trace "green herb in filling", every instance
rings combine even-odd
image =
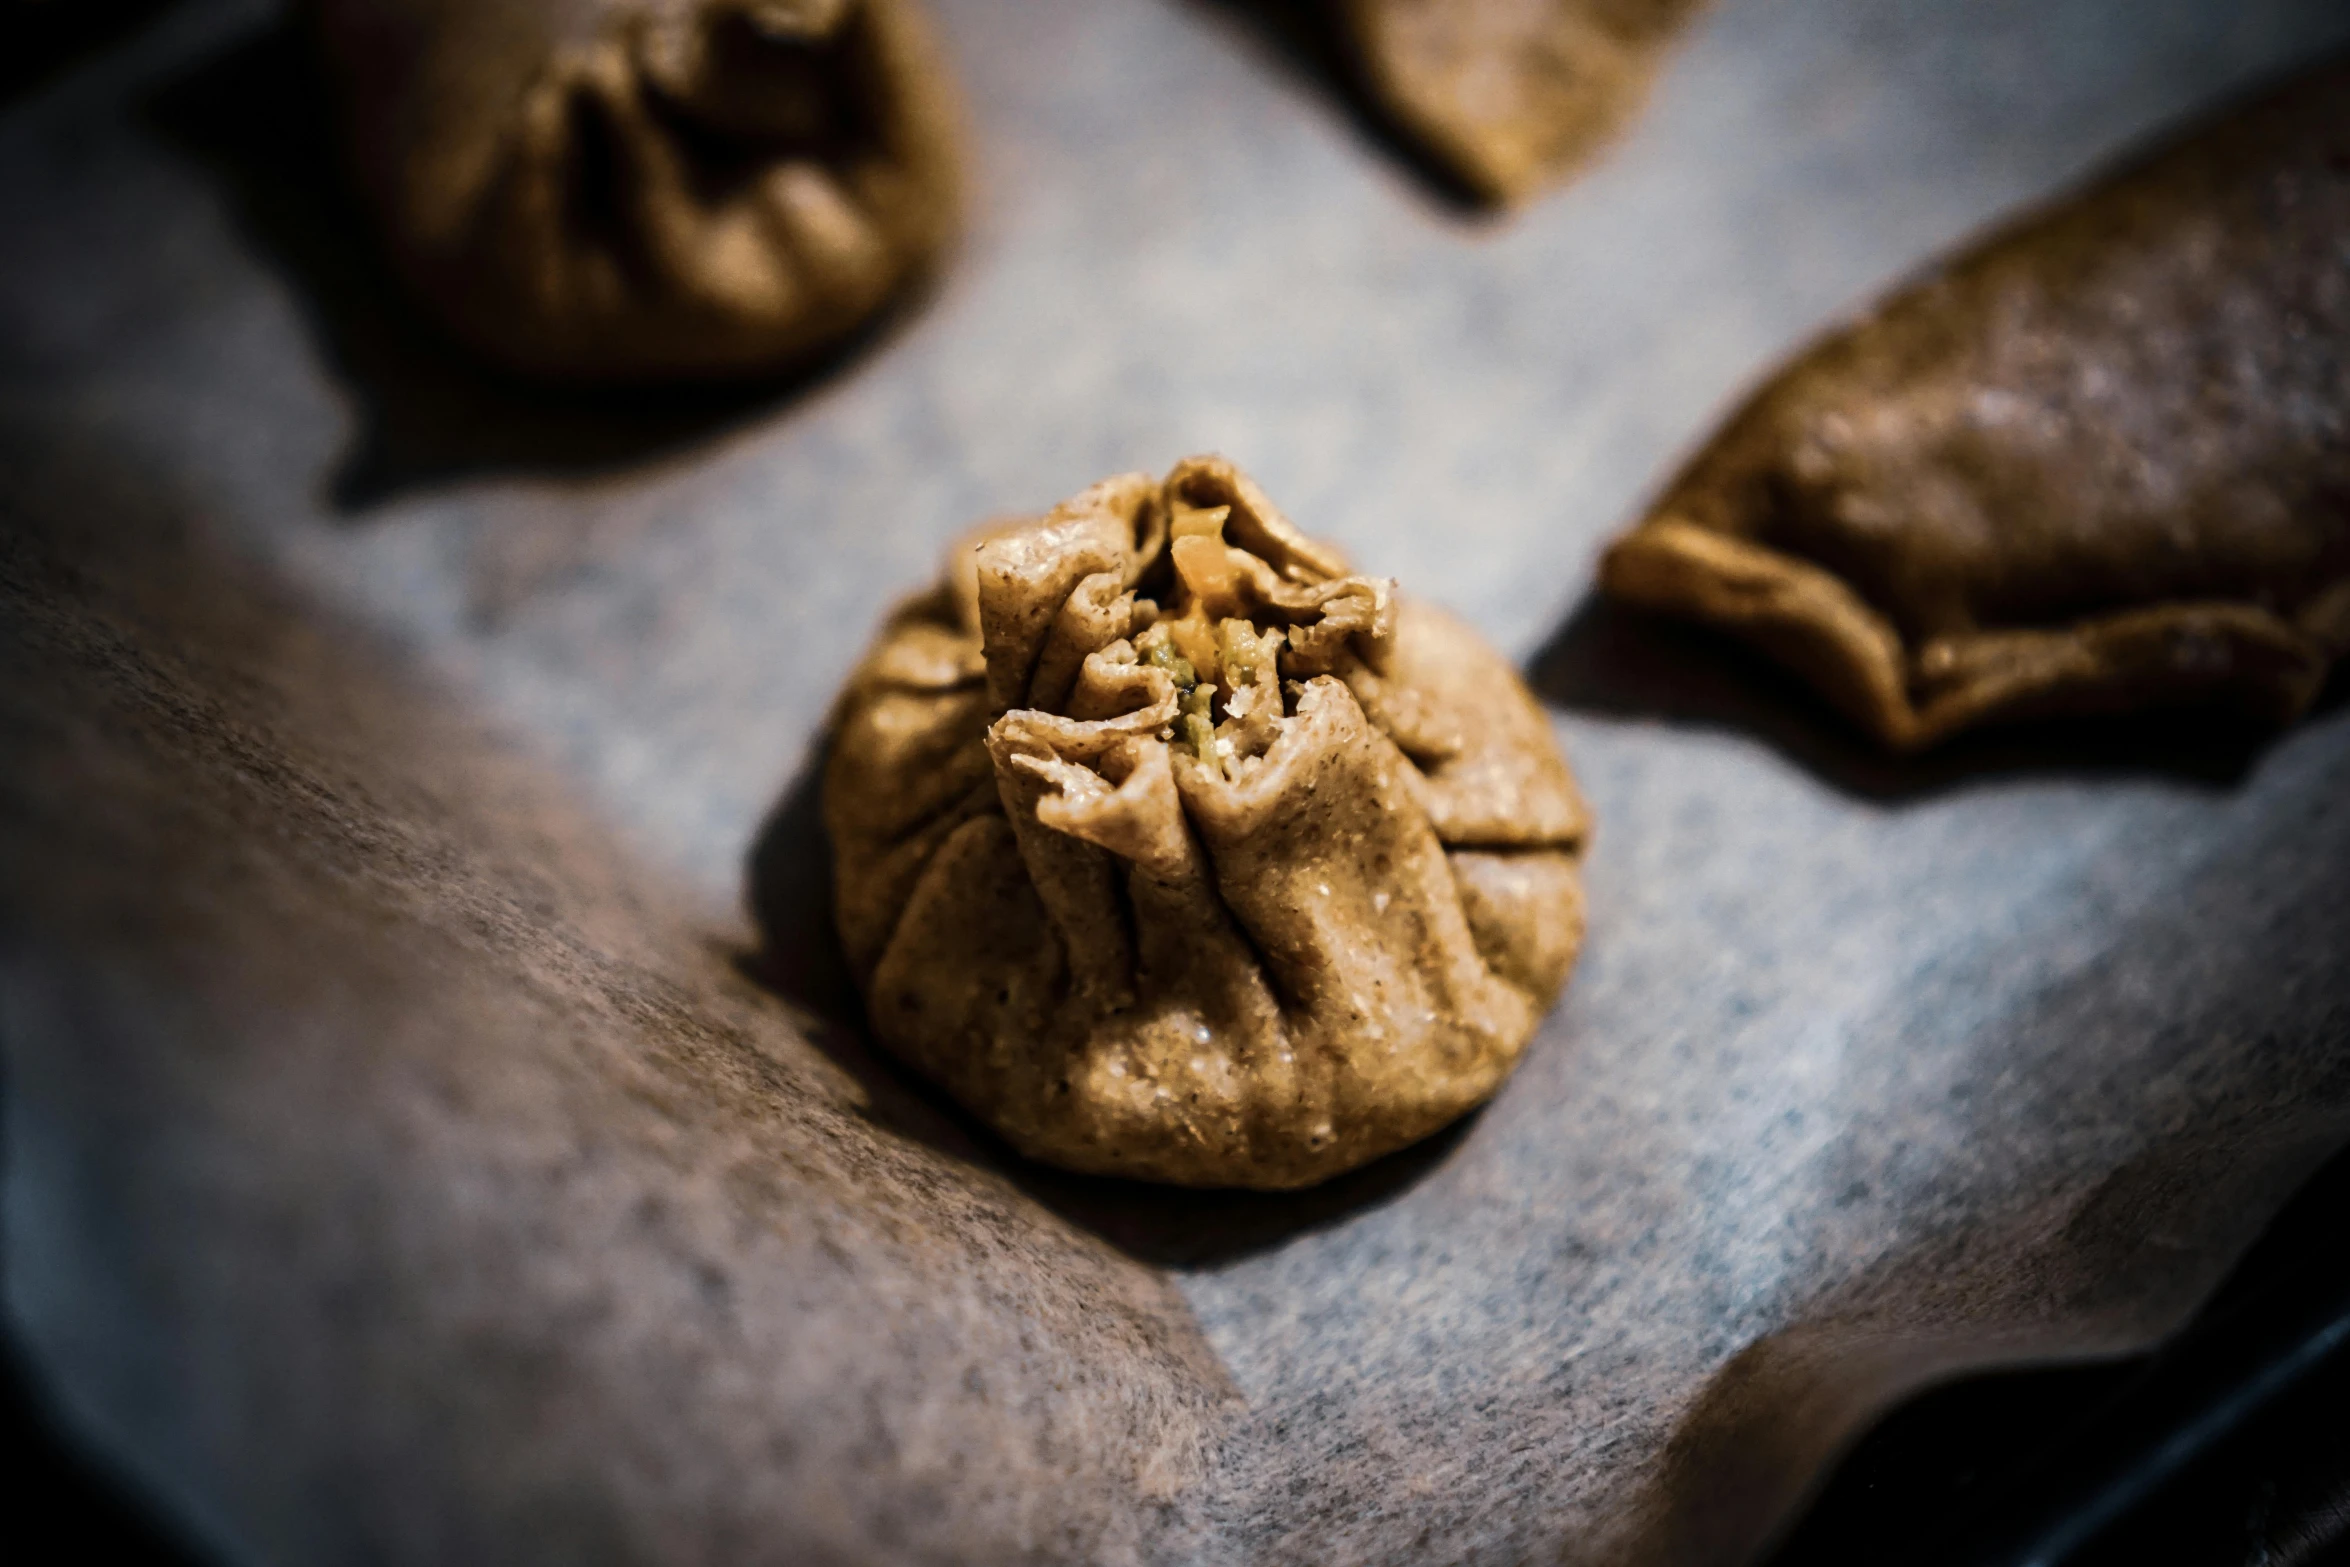
[[[1195,684],[1181,698],[1180,721],[1182,735],[1202,762],[1213,762],[1215,737],[1212,713],[1213,687]]]
[[[1176,650],[1172,639],[1163,624],[1150,627],[1137,642],[1137,649],[1146,663],[1168,672],[1179,691],[1189,692],[1199,683],[1195,667]]]

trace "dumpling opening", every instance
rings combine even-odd
[[[1167,673],[1178,696],[1178,717],[1166,737],[1221,776],[1237,783],[1260,763],[1297,710],[1305,679],[1339,670],[1349,659],[1374,659],[1394,628],[1393,583],[1386,579],[1326,576],[1319,563],[1293,558],[1275,562],[1230,540],[1235,504],[1194,505],[1170,485],[1166,503],[1166,549],[1158,586],[1165,603],[1138,602],[1136,619],[1149,621],[1132,644],[1139,662]]]

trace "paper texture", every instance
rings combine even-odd
[[[2339,707],[2236,759],[2151,737],[1996,739],[1894,764],[1732,652],[1586,607],[1593,554],[1754,377],[1930,253],[2169,121],[2342,40],[2332,4],[1715,8],[1660,80],[1649,114],[1590,176],[1501,229],[1460,217],[1414,188],[1230,12],[1132,0],[938,6],[977,120],[978,234],[938,299],[831,381],[736,402],[544,403],[482,378],[411,316],[332,199],[284,39],[256,9],[192,7],[0,118],[0,923],[7,1323],[70,1418],[235,1558],[291,1561],[1731,1563],[1751,1556],[1854,1430],[1904,1391],[1971,1366],[2126,1350],[2175,1324],[2350,1125],[2350,716]],[[828,959],[809,766],[829,698],[882,615],[970,521],[1220,449],[1366,570],[1398,577],[1525,659],[1600,823],[1586,866],[1591,936],[1572,986],[1492,1105],[1451,1133],[1331,1186],[1289,1196],[1188,1195],[1053,1174],[1015,1160],[861,1046]]]

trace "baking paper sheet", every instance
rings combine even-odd
[[[1592,555],[1751,381],[1825,325],[1991,217],[2054,192],[2159,127],[2350,39],[2350,16],[2319,0],[1720,4],[1699,27],[1628,139],[1581,182],[1506,223],[1449,205],[1247,6],[1164,0],[940,0],[978,129],[975,229],[937,293],[820,375],[749,395],[568,402],[478,376],[406,310],[340,199],[296,42],[265,6],[189,5],[0,118],[0,1040],[6,1047],[5,1293],[11,1327],[66,1413],[229,1557],[291,1561],[1736,1562],[1754,1554],[1859,1427],[1902,1393],[1967,1368],[2128,1351],[2180,1321],[2298,1179],[2350,1132],[2350,719],[2339,705],[2265,747],[2170,724],[1989,739],[1920,763],[1885,763],[1733,649],[1592,606]],[[827,942],[807,774],[829,697],[879,616],[970,522],[1202,449],[1230,454],[1297,519],[1525,656],[1598,814],[1588,950],[1566,998],[1496,1102],[1450,1134],[1320,1191],[1286,1197],[1161,1193],[1026,1167],[867,1049]]]

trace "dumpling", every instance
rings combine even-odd
[[[1484,199],[1505,203],[1523,200],[1573,170],[1638,110],[1665,49],[1701,0],[1345,0],[1344,13],[1368,88],[1392,117]]]
[[[841,342],[933,261],[955,229],[959,170],[957,112],[940,58],[914,0],[313,0],[314,21],[340,101],[353,170],[405,277],[456,334],[515,372],[578,382],[739,377],[777,372]]]
[[[1922,748],[1976,723],[2027,716],[2212,704],[2280,724],[2305,711],[2350,643],[2350,62],[2335,63],[1932,272],[1780,373],[1719,433],[1601,565],[1603,588],[1625,600],[1718,623],[1784,661],[1893,749]]]
[[[1579,866],[1589,818],[1543,713],[1507,662],[1459,623],[1300,535],[1229,462],[1198,457],[1158,482],[1137,474],[1104,481],[1038,519],[999,526],[954,552],[942,583],[896,612],[844,691],[822,786],[841,932],[877,1038],[1033,1157],[1079,1170],[1197,1186],[1294,1187],[1319,1181],[1432,1133],[1493,1093],[1566,980],[1584,930]]]

